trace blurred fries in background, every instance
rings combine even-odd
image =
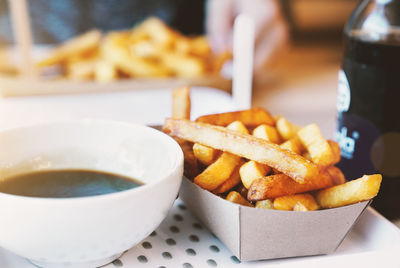
[[[215,56],[212,52],[205,36],[188,37],[183,35],[167,26],[164,22],[157,18],[151,17],[129,31],[114,31],[104,34],[97,30],[90,31],[67,41],[54,49],[35,65],[44,72],[46,67],[56,66],[61,67],[61,75],[66,78],[76,80],[94,80],[100,82],[108,82],[123,78],[155,78],[170,77],[193,78],[219,73],[226,60],[231,59],[231,55],[228,51]]]

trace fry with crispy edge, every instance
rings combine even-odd
[[[296,154],[288,150],[282,149],[277,145],[262,139],[257,138],[250,135],[238,133],[234,131],[220,127],[198,122],[193,122],[186,120],[166,119],[164,127],[164,131],[172,136],[178,137],[184,139],[237,155],[269,166],[287,175],[295,180],[299,183],[304,183],[315,180],[319,172],[318,168],[315,164]]]
[[[296,194],[324,188],[332,186],[332,181],[330,176],[326,172],[321,172],[317,180],[315,180],[311,183],[300,184],[295,181],[289,177],[283,174],[278,174],[259,178],[254,181],[253,182],[248,190],[247,198],[251,201],[256,201],[283,196]]]
[[[251,127],[255,127],[262,124],[273,125],[275,124],[275,120],[270,114],[270,113],[265,110],[261,108],[251,108],[253,109],[231,112],[223,113],[206,115],[199,117],[196,122],[206,123],[219,126],[226,126],[232,122],[237,121],[241,121],[245,125]]]
[[[318,191],[315,196],[317,201],[322,208],[332,208],[344,206],[367,200],[371,199],[376,196],[379,190],[382,179],[382,177],[379,173],[374,175],[365,175],[358,179],[347,182],[343,184],[334,186],[329,188]]]

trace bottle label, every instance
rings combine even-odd
[[[338,74],[338,86],[337,105],[337,109],[338,113],[347,112],[350,106],[351,96],[350,92],[350,88],[347,77],[343,70],[340,70]]]
[[[356,142],[359,138],[360,135],[358,131],[355,130],[350,133],[347,132],[350,132],[346,126],[342,126],[336,131],[335,136],[335,140],[339,143],[341,150],[341,156],[347,159],[353,159],[356,143]]]
[[[354,153],[356,141],[359,137],[359,131],[354,131],[350,133],[346,126],[339,126],[335,134],[335,139],[339,144],[341,148],[341,156],[347,159],[352,159]],[[337,103],[336,107],[339,114],[346,112],[349,110],[351,98],[350,88],[347,77],[343,70],[340,70],[338,74],[338,86]]]

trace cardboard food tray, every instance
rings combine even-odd
[[[199,220],[213,233],[242,261],[249,261],[280,258],[327,254],[334,252],[371,201],[366,201],[338,208],[306,212],[285,211],[271,210],[241,206],[225,200],[197,186],[188,179],[184,178],[179,195],[186,205]]]

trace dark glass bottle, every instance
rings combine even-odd
[[[338,120],[336,139],[340,144],[342,152],[342,159],[339,166],[343,171],[347,179],[356,179],[365,174],[382,173],[383,179],[380,192],[371,205],[389,219],[400,218],[400,0],[366,0],[361,2],[352,15],[345,29],[345,50],[342,68],[339,73],[338,98],[337,102]]]

